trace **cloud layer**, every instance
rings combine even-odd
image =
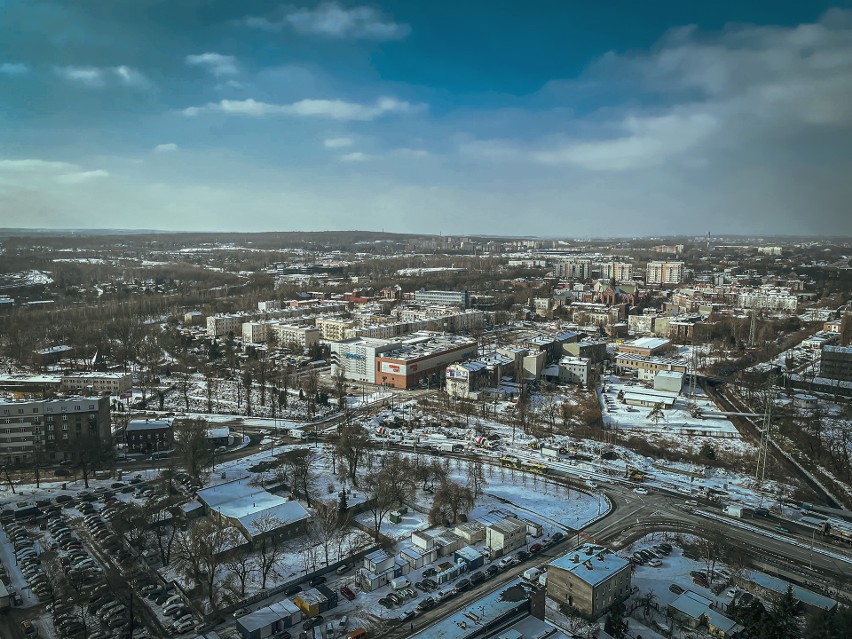
[[[314,8],[291,9],[279,18],[259,17],[247,17],[244,24],[251,27],[271,31],[280,31],[288,27],[300,33],[338,39],[348,38],[380,41],[405,39],[411,31],[410,25],[397,23],[372,7],[364,6],[348,9],[336,2],[325,2]]]

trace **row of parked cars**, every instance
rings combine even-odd
[[[48,600],[51,595],[49,580],[42,568],[38,551],[33,537],[23,524],[16,522],[7,522],[4,527],[5,531],[13,545],[17,565],[32,592],[42,601]]]
[[[160,606],[162,615],[173,620],[167,626],[173,635],[178,635],[192,630],[195,626],[195,618],[191,611],[186,605],[182,597],[172,589],[168,589],[151,584],[145,586],[140,589],[141,594],[154,604]]]
[[[631,560],[636,564],[643,565],[647,564],[653,567],[659,567],[662,563],[662,558],[669,555],[672,551],[672,546],[667,543],[661,543],[651,548],[637,551],[633,553]]]

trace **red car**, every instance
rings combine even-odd
[[[536,553],[542,550],[542,545],[539,543],[535,543],[530,546],[529,551],[532,553]]]
[[[351,601],[355,599],[356,597],[355,593],[347,586],[343,586],[340,588],[340,592],[347,600]]]

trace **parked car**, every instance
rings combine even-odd
[[[340,591],[341,595],[350,601],[354,600],[356,597],[355,593],[347,586],[341,586]]]
[[[301,592],[302,592],[302,587],[299,585],[294,585],[285,590],[285,596],[292,596]]]
[[[473,584],[468,578],[462,578],[455,584],[454,589],[457,592],[463,592],[471,588]]]
[[[313,577],[309,582],[309,585],[312,587],[322,584],[326,582],[326,577],[322,575],[321,575]]]
[[[535,543],[530,546],[529,551],[532,553],[537,553],[541,551],[543,547],[540,543]]]
[[[476,571],[471,573],[469,577],[470,582],[475,585],[481,583],[485,580],[485,574],[481,571]]]
[[[353,566],[350,564],[343,564],[336,569],[336,574],[341,575],[345,574],[351,570]]]
[[[398,623],[405,623],[413,619],[416,615],[415,611],[410,610],[402,613],[397,617]]]
[[[675,594],[679,595],[683,593],[684,589],[680,586],[677,584],[671,584],[669,587],[669,591],[670,591]]]
[[[324,618],[320,615],[315,616],[317,617],[310,618],[306,620],[303,624],[303,630],[309,630],[317,626],[319,626],[324,622]]]
[[[427,597],[420,601],[415,608],[419,611],[425,611],[433,608],[436,604],[435,600],[431,597]]]

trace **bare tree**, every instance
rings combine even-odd
[[[446,480],[438,489],[435,494],[432,508],[429,513],[430,521],[434,525],[439,524],[445,519],[454,525],[457,521],[459,514],[472,508],[475,500],[471,489],[451,480]]]
[[[255,544],[258,549],[258,569],[261,579],[261,589],[266,590],[268,579],[275,566],[284,555],[284,549],[275,531],[282,526],[284,522],[267,513],[253,522],[252,527]]]
[[[241,598],[245,598],[247,584],[252,575],[257,572],[257,568],[252,559],[251,553],[244,551],[238,551],[229,555],[223,562],[225,568],[237,581],[239,585],[239,589],[238,593]]]
[[[311,495],[315,492],[316,480],[312,468],[313,459],[312,450],[308,448],[297,448],[285,452],[282,456],[284,462],[288,468],[291,479],[291,486],[294,492],[302,495],[306,502],[308,507],[312,506]]]
[[[175,456],[182,464],[184,469],[194,482],[203,484],[202,480],[213,463],[213,449],[207,434],[207,421],[198,419],[182,419],[173,421],[174,435]]]
[[[338,455],[345,460],[347,466],[348,476],[353,485],[357,485],[357,471],[359,464],[363,461],[370,440],[369,435],[363,427],[359,424],[343,425],[340,430],[340,436],[336,443]]]
[[[483,489],[489,485],[484,472],[484,466],[481,458],[477,456],[469,460],[467,466],[467,475],[468,485],[472,491],[474,499],[478,498],[482,493]]]
[[[385,518],[390,512],[410,499],[416,487],[416,480],[411,463],[405,458],[393,452],[383,458],[384,465],[376,472],[366,476],[366,487],[368,494],[367,507],[373,517],[375,536],[378,541],[382,524]]]

